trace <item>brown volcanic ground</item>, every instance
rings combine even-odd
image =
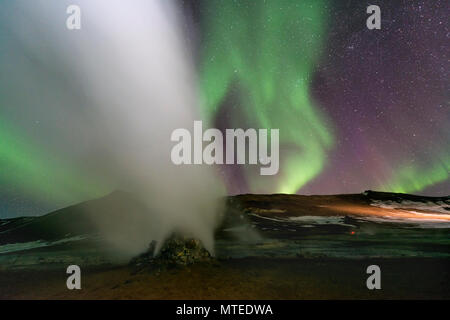
[[[150,273],[133,274],[127,266],[91,269],[82,269],[82,290],[68,290],[65,285],[66,277],[64,270],[50,270],[38,272],[33,270],[0,272],[0,299],[7,299],[418,299],[450,299],[449,279],[449,261],[444,259],[369,259],[365,260],[325,259],[314,260],[306,259],[249,259],[224,260],[212,266],[200,264],[180,269],[169,270],[158,275]],[[364,269],[371,264],[380,265],[382,272],[382,290],[368,290],[365,285],[367,275]]]
[[[363,216],[390,216],[394,215],[400,218],[417,218],[417,216],[411,214],[409,209],[414,209],[415,212],[430,214],[426,217],[446,220],[450,221],[450,197],[428,197],[378,192],[367,191],[363,194],[325,195],[310,196],[282,194],[264,195],[238,195],[231,198],[232,203],[239,203],[239,206],[244,210],[262,215],[277,217],[284,217],[307,216],[311,215],[318,216],[344,216],[348,215]],[[448,204],[448,215],[422,208],[382,208],[371,205],[374,200],[395,202],[403,200],[407,200],[417,202],[424,202],[431,201],[436,202],[441,201]]]
[[[264,243],[263,247],[275,246],[280,240],[288,244],[297,241],[300,249],[312,244],[313,248],[327,247],[328,252],[344,248],[348,252],[365,253],[359,258],[343,258],[317,255],[280,258],[269,254],[258,257],[234,258],[221,257],[217,262],[167,270],[160,273],[144,272],[137,273],[125,263],[112,264],[99,258],[100,252],[95,249],[99,244],[92,240],[85,240],[43,248],[0,254],[0,298],[5,299],[450,299],[450,259],[444,254],[450,252],[448,229],[425,230],[414,228],[401,228],[391,225],[377,224],[380,234],[364,234],[361,227],[371,223],[358,224],[358,220],[352,219],[349,226],[319,226],[312,228],[295,227],[291,233],[286,233],[278,219],[300,216],[392,216],[409,218],[411,209],[380,208],[369,205],[374,201],[382,201],[396,204],[406,200],[420,203],[439,202],[449,205],[449,197],[431,198],[397,194],[368,192],[364,194],[325,196],[275,195],[242,195],[229,197],[227,214],[224,224],[217,234],[218,244],[227,245],[230,236],[225,230],[242,222],[242,218],[254,226],[263,239],[275,239],[275,242]],[[110,201],[117,202],[118,212],[107,213],[115,215],[130,207],[122,196],[114,195],[57,211],[46,216],[9,222],[14,226],[10,231],[0,220],[0,244],[41,239],[58,239],[66,233],[81,234],[95,231],[89,221],[79,214],[80,209],[86,206],[93,207],[98,214],[104,214],[102,207],[111,208]],[[66,279],[65,267],[76,258],[82,270],[82,290],[72,292],[66,288]],[[368,290],[365,283],[367,278],[366,267],[372,264],[378,264],[382,271],[382,290]],[[424,207],[413,211],[439,217],[443,221],[448,221],[448,214],[435,212]],[[394,252],[394,257],[377,257],[377,252]],[[74,226],[75,230],[67,230],[68,225]],[[357,236],[351,236],[349,232],[354,230]],[[374,249],[365,257],[368,248]],[[71,223],[72,219],[78,219],[76,224]],[[231,246],[240,245],[235,240]],[[80,251],[86,256],[76,256]],[[65,229],[59,230],[61,224]]]

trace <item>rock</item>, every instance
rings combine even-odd
[[[161,249],[156,256],[154,255],[156,247],[156,241],[152,241],[149,246],[148,250],[139,256],[134,258],[130,261],[130,265],[136,269],[133,271],[138,272],[147,269],[158,272],[171,268],[188,266],[195,263],[204,262],[211,262],[214,260],[208,251],[203,246],[200,240],[178,236],[173,236],[166,241]]]

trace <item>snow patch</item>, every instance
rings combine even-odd
[[[391,200],[386,201],[378,200],[373,200],[371,204],[373,206],[388,209],[414,209],[426,211],[430,211],[438,213],[448,214],[450,209],[450,205],[442,201],[438,201],[434,202],[430,201],[426,202],[415,202],[417,201],[404,200],[400,202],[391,201]]]
[[[59,240],[55,241],[47,241],[39,240],[28,242],[21,243],[17,243],[2,245],[0,247],[0,254],[27,250],[33,249],[41,247],[46,247],[69,242],[82,240],[87,238],[87,236],[74,236],[76,237],[72,237]]]

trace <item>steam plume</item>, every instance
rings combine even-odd
[[[182,21],[173,2],[164,0],[140,1],[126,1],[116,0],[76,1],[81,9],[81,30],[66,29],[66,9],[71,2],[42,0],[44,1],[18,1],[5,3],[0,13],[0,28],[4,30],[1,41],[3,53],[1,57],[0,102],[6,112],[0,114],[1,123],[10,124],[8,132],[12,141],[22,141],[21,148],[30,165],[23,165],[23,160],[8,156],[11,151],[4,146],[0,153],[8,155],[4,163],[12,169],[7,176],[12,186],[45,201],[63,203],[117,188],[129,191],[148,207],[148,213],[123,212],[121,219],[112,220],[100,218],[96,220],[105,237],[113,244],[131,255],[143,250],[151,240],[162,240],[175,230],[200,238],[208,250],[213,251],[213,231],[218,219],[222,190],[211,167],[197,166],[174,166],[170,159],[170,133],[177,128],[190,128],[197,115],[196,81],[190,56],[182,32]],[[43,185],[35,182],[47,179],[50,174],[50,182]]]

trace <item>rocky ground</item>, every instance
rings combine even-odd
[[[222,226],[217,230],[215,247],[216,257],[212,258],[197,239],[171,237],[155,255],[156,242],[149,244],[148,250],[133,258],[114,257],[114,253],[98,235],[89,220],[80,214],[90,207],[95,214],[122,217],[123,210],[137,205],[117,194],[60,210],[43,217],[0,220],[0,298],[7,299],[450,299],[450,256],[449,197],[432,198],[369,192],[365,194],[326,196],[268,195],[242,195],[229,198],[226,218]],[[82,272],[82,290],[69,291],[66,286],[66,267],[71,264],[80,265]],[[367,267],[373,264],[380,266],[382,275],[382,290],[367,290]],[[114,213],[103,209],[118,208]]]
[[[156,252],[157,241],[151,242],[147,251],[132,259],[129,264],[133,271],[133,273],[148,272],[154,272],[158,274],[167,270],[186,267],[195,264],[202,263],[207,264],[215,261],[208,251],[203,246],[199,240],[191,238],[187,238],[179,236],[173,235],[164,244],[160,250]]]
[[[213,264],[207,263],[200,263],[180,268],[168,269],[158,273],[152,272],[135,272],[130,266],[114,267],[88,268],[82,270],[82,289],[70,291],[66,287],[66,276],[64,268],[38,272],[33,270],[0,272],[0,299],[7,299],[450,299],[450,289],[448,285],[450,278],[450,261],[446,259],[374,259],[366,260],[320,259],[269,259],[247,258],[223,260]],[[382,272],[381,290],[368,290],[366,286],[366,267],[371,264],[378,264]]]

